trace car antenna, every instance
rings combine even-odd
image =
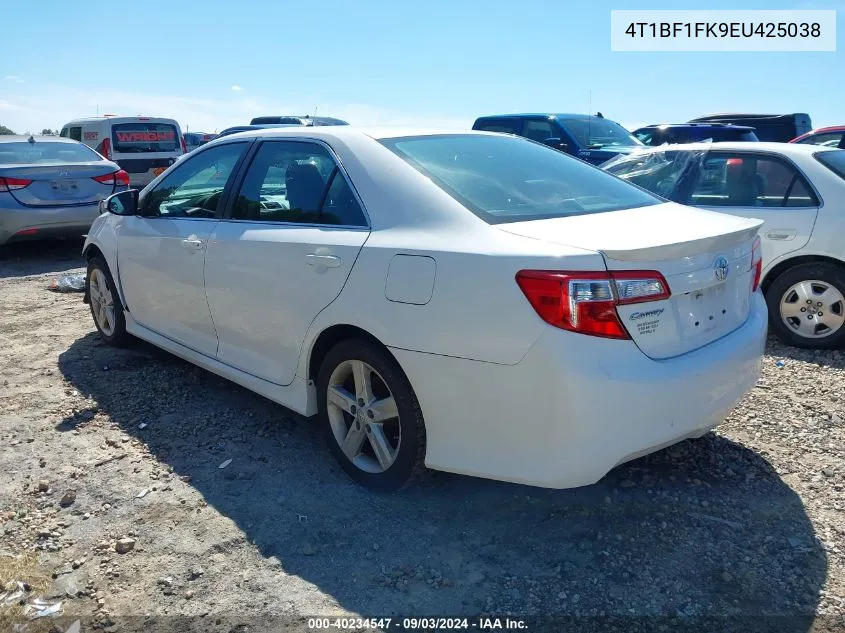
[[[588,149],[591,144],[591,118],[588,114],[588,126],[587,143]],[[592,112],[591,99],[591,88],[588,92],[588,112]]]

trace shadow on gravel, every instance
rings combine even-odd
[[[72,239],[25,242],[19,242],[0,247],[0,279],[65,271],[86,266],[81,253],[84,241],[81,237]]]
[[[582,489],[553,491],[434,472],[417,486],[395,495],[374,495],[352,484],[333,461],[315,425],[262,398],[142,343],[123,351],[104,346],[93,333],[76,341],[58,360],[63,376],[130,434],[145,442],[151,452],[192,484],[218,512],[232,520],[265,557],[278,557],[285,572],[308,580],[349,610],[366,615],[398,613],[422,615],[481,613],[616,615],[647,624],[653,616],[681,617],[688,624],[700,616],[729,616],[721,630],[754,630],[760,616],[789,616],[771,630],[809,631],[826,573],[826,558],[798,496],[784,484],[763,457],[714,433],[616,468],[599,483]],[[81,412],[58,425],[62,432],[83,425],[94,413]],[[224,460],[233,460],[224,471],[217,468]],[[216,551],[229,551],[223,542]]]

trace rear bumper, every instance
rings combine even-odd
[[[99,205],[95,204],[67,207],[48,207],[0,206],[0,244],[17,241],[82,235],[87,232],[93,222],[99,215]]]
[[[697,350],[675,358],[656,361],[645,356],[632,342],[595,338],[548,328],[519,364],[507,366],[392,349],[414,388],[426,420],[427,440],[426,463],[430,468],[552,488],[567,488],[595,483],[616,465],[688,438],[700,436],[719,424],[758,379],[767,330],[767,311],[761,293],[755,294],[749,319],[734,332]]]

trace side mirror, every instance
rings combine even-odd
[[[561,138],[557,137],[552,137],[544,140],[543,143],[548,146],[561,151],[568,152],[569,150],[569,144],[562,142]]]
[[[99,202],[99,208],[101,213],[106,212],[122,216],[130,216],[137,215],[138,211],[138,199],[139,191],[135,189],[128,190],[116,193]]]

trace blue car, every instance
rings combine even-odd
[[[599,112],[596,116],[580,114],[512,114],[480,117],[476,120],[472,129],[518,135],[544,144],[574,156],[592,164],[599,165],[620,154],[625,154],[644,146],[639,140],[618,123],[604,118]]]

